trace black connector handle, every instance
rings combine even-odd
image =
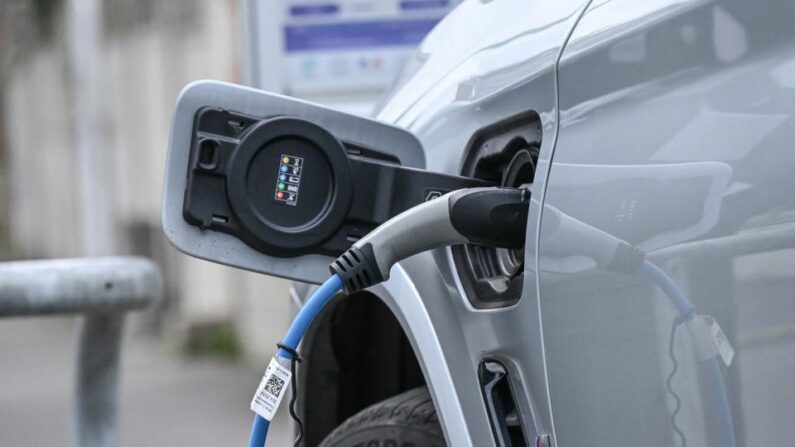
[[[454,228],[471,243],[485,246],[514,249],[520,249],[524,247],[526,234],[530,192],[526,189],[506,188],[479,188],[453,192],[449,197],[450,220]]]

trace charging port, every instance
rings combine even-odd
[[[500,184],[507,187],[517,187],[532,183],[541,139],[541,130],[539,116],[534,113],[525,113],[482,130],[471,140],[461,174]],[[466,294],[473,307],[484,309],[505,307],[516,303],[521,296],[523,280],[524,260],[524,248],[516,249],[498,249],[469,244],[453,247],[453,259]]]

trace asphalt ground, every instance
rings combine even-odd
[[[208,359],[189,359],[155,337],[125,334],[122,353],[121,372],[119,434],[121,447],[146,446],[225,446],[246,445],[253,414],[248,407],[265,366]],[[0,424],[0,446],[72,445],[73,396],[76,344],[75,318],[50,317],[0,320]],[[268,446],[293,445],[286,405],[282,405],[271,426]]]

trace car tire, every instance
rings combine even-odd
[[[441,427],[427,387],[420,387],[392,397],[369,407],[348,419],[328,435],[321,444],[321,447],[442,447],[446,445]]]

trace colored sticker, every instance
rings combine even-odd
[[[300,190],[300,186],[303,163],[303,158],[288,154],[282,154],[280,157],[280,162],[275,191],[274,199],[290,206],[296,206]]]

